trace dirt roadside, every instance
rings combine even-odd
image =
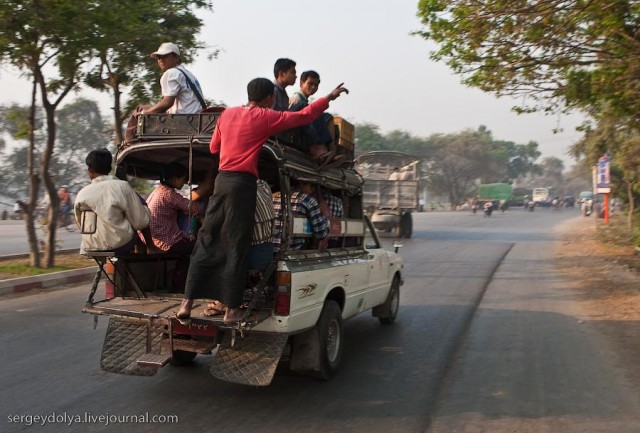
[[[616,241],[615,232],[601,220],[596,221],[592,218],[583,218],[578,224],[573,220],[558,228],[562,241],[554,253],[559,272],[570,281],[580,313],[579,321],[592,328],[604,338],[605,344],[610,347],[614,361],[624,373],[625,377],[634,388],[640,390],[640,371],[637,367],[637,363],[640,358],[640,257],[631,246]]]

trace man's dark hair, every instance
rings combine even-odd
[[[320,76],[319,75],[316,71],[312,70],[308,70],[310,71],[306,71],[302,72],[300,79],[301,82],[305,81],[310,77],[315,79],[320,80]]]
[[[274,84],[269,80],[265,78],[256,78],[249,82],[247,87],[248,99],[251,102],[260,102],[274,93]]]
[[[161,185],[170,186],[168,182],[169,179],[175,177],[182,177],[187,175],[188,173],[187,169],[181,163],[173,162],[164,168],[164,172],[161,180],[160,181]]]
[[[89,153],[86,158],[85,161],[88,168],[95,173],[103,175],[107,175],[111,171],[112,157],[110,152],[105,148],[101,148],[103,149],[94,150]]]
[[[291,68],[296,66],[296,62],[290,59],[286,58],[280,58],[278,59],[277,59],[274,65],[274,77],[277,79],[280,73],[284,73],[291,69]]]

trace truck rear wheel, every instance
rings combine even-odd
[[[407,212],[401,216],[400,227],[401,225],[401,237],[406,238],[411,238],[412,236],[412,217],[411,213]]]
[[[172,357],[170,361],[171,365],[176,366],[181,366],[189,364],[194,360],[198,353],[189,351],[179,350],[173,350]]]
[[[335,301],[327,300],[324,304],[317,326],[319,347],[318,353],[319,359],[319,370],[314,373],[314,377],[323,380],[327,380],[334,376],[337,371],[341,361],[343,350],[343,330],[341,314],[341,310],[339,306]]]

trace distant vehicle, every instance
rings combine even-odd
[[[412,238],[413,222],[412,213],[418,210],[419,198],[420,160],[413,156],[395,151],[371,151],[360,155],[356,160],[356,169],[361,174],[364,181],[362,195],[364,209],[369,213],[372,222],[376,229],[382,233],[391,233],[398,237],[407,238]]]
[[[592,200],[593,198],[593,192],[591,191],[583,191],[579,193],[578,200],[579,203],[582,203],[588,200]]]
[[[540,187],[538,188],[533,188],[532,196],[532,200],[536,203],[538,204],[547,205],[550,201],[550,193],[549,188],[544,188]]]
[[[478,201],[490,201],[494,202],[497,201],[503,201],[508,202],[512,197],[513,193],[513,189],[511,185],[506,183],[493,183],[489,184],[480,184],[478,187]]]
[[[528,188],[516,187],[518,188],[513,188],[512,199],[506,203],[510,206],[526,206],[532,193],[532,189]]]
[[[575,197],[570,195],[564,197],[563,200],[564,207],[574,207],[575,203]]]

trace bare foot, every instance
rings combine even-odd
[[[224,319],[223,318],[225,324],[232,324],[236,323],[242,319],[244,314],[242,310],[238,308],[227,308],[225,314]]]
[[[176,319],[183,325],[189,324],[191,319],[190,317],[193,304],[193,299],[183,299],[181,303],[179,311],[175,315]]]

